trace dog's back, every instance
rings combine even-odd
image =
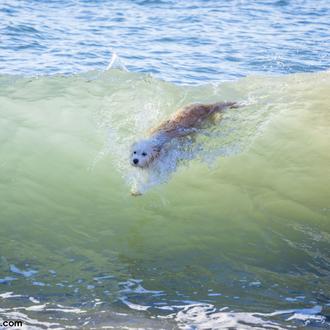
[[[151,134],[162,132],[172,132],[180,130],[186,130],[192,128],[199,128],[205,120],[213,114],[219,112],[228,107],[236,107],[236,102],[221,102],[223,103],[207,104],[195,104],[189,105],[179,110],[172,115],[169,119],[165,121],[155,128],[151,130]]]

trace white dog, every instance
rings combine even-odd
[[[202,125],[206,120],[211,118],[214,114],[219,113],[226,108],[237,108],[238,106],[236,102],[221,102],[223,103],[207,104],[192,104],[180,109],[176,112],[167,120],[163,122],[158,126],[150,131],[148,138],[135,143],[132,147],[130,160],[132,165],[136,167],[145,168],[147,167],[158,157],[163,146],[174,138],[186,136],[195,132],[197,129],[202,127]]]

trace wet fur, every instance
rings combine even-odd
[[[141,150],[148,150],[149,154],[151,153],[148,160],[142,168],[148,167],[155,159],[159,157],[162,147],[174,138],[186,136],[190,134],[195,133],[197,129],[201,128],[206,121],[210,119],[216,119],[215,117],[220,115],[223,110],[227,108],[237,108],[238,104],[235,102],[221,102],[223,103],[205,104],[195,104],[189,105],[175,112],[170,118],[154,128],[150,130],[148,138],[133,145],[133,150],[138,148],[141,153]],[[131,194],[135,196],[142,194],[137,191],[132,191]],[[135,151],[132,156],[134,160],[134,156],[137,152]]]
[[[173,114],[170,118],[151,130],[150,133],[150,137],[157,135],[162,134],[169,140],[176,137],[188,135],[196,129],[200,128],[204,122],[215,114],[220,112],[226,108],[237,108],[237,102],[222,102],[224,103],[206,104],[195,104],[189,105],[179,110]]]

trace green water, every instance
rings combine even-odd
[[[275,77],[254,76],[233,82],[195,87],[178,86],[153,79],[149,76],[113,70],[102,74],[94,72],[81,76],[29,78],[0,76],[0,317],[24,319],[26,324],[46,328],[57,323],[63,327],[73,325],[83,328],[107,326],[116,328],[133,327],[161,329],[255,328],[285,329],[290,326],[316,328],[329,327],[330,298],[330,74],[326,72]],[[131,168],[128,161],[130,144],[141,137],[144,132],[181,106],[193,102],[211,102],[220,100],[237,100],[245,104],[241,109],[226,112],[222,121],[202,134],[183,151],[176,145],[159,172],[147,173]],[[144,188],[144,196],[134,197],[129,194],[132,184]]]

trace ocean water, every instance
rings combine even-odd
[[[194,1],[4,1],[0,6],[0,319],[22,320],[27,329],[330,329],[330,143],[330,22],[330,5],[328,1],[220,1]],[[201,130],[195,138],[172,143],[153,167],[145,171],[132,168],[128,161],[130,145],[180,106],[195,102],[212,102],[235,99],[243,106],[225,112],[216,125]],[[132,198],[130,189],[138,189],[144,195]]]
[[[329,29],[330,7],[328,0],[268,0],[258,1],[236,0],[221,1],[215,0],[106,0],[102,1],[54,0],[50,1],[38,0],[22,0],[18,1],[2,0],[0,7],[0,73],[32,75],[69,74],[78,73],[96,69],[103,70],[107,67],[113,52],[117,53],[130,71],[146,73],[179,84],[199,84],[238,78],[257,73],[276,74],[323,71],[330,67]]]

